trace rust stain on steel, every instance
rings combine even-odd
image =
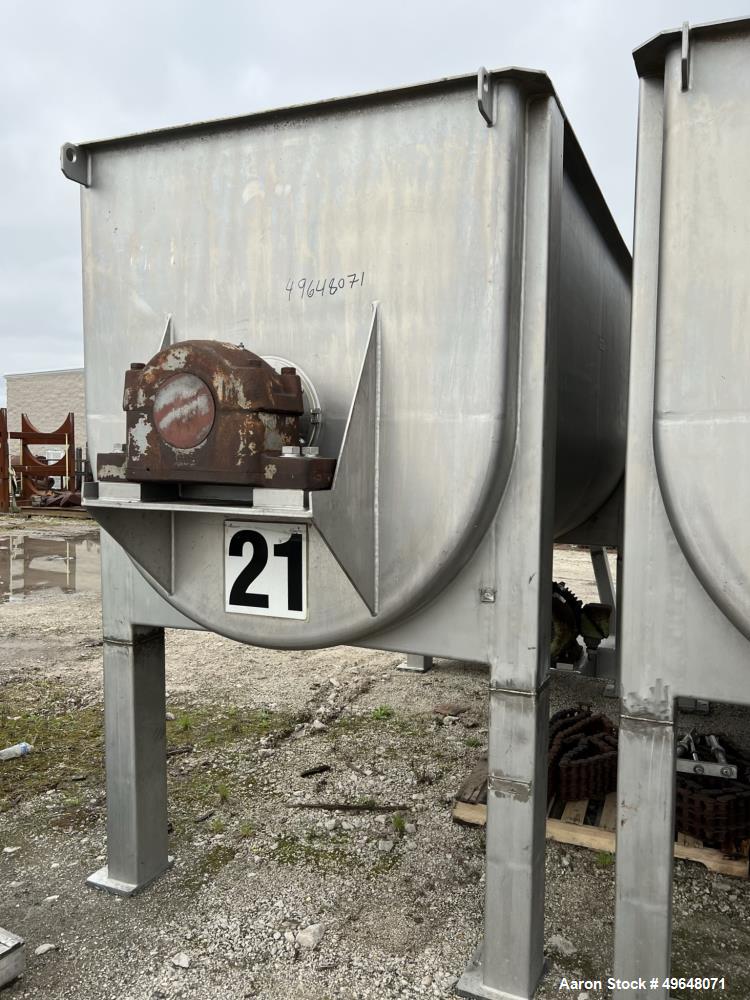
[[[168,346],[145,364],[134,363],[126,373],[123,403],[127,424],[125,455],[99,455],[98,479],[123,478],[134,482],[153,481],[196,482],[261,486],[314,490],[331,488],[336,459],[303,456],[280,459],[283,446],[301,444],[299,419],[304,412],[300,379],[294,368],[283,368],[280,374],[258,356],[237,344],[194,340]]]

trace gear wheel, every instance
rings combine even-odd
[[[577,640],[580,629],[582,602],[562,583],[553,582],[552,611],[551,660],[557,662],[576,663],[580,657],[582,650]]]

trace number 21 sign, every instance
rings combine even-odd
[[[282,618],[307,619],[307,525],[226,521],[225,526],[225,608],[226,612]]]

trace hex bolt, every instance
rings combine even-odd
[[[282,457],[300,457],[300,446],[282,446],[281,453],[282,451]]]
[[[145,363],[134,362],[130,364],[130,371],[138,371],[142,370],[146,367]]]
[[[302,455],[306,457],[317,457],[319,454],[319,447],[315,446],[306,446],[302,448]]]
[[[495,603],[496,599],[496,591],[491,588],[480,588],[480,603]]]
[[[722,767],[721,770],[721,775],[728,778],[732,777],[732,772],[731,768],[727,767]]]

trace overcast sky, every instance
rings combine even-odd
[[[515,3],[499,0],[376,0],[370,3],[230,0],[77,0],[73,3],[0,0],[0,120],[3,138],[0,177],[0,374],[82,366],[81,314],[78,185],[64,179],[58,168],[61,142],[90,139],[422,81],[437,77],[514,64],[548,71],[627,242],[631,242],[637,96],[637,80],[630,51],[658,31],[677,27],[685,20],[696,22],[745,15],[742,4],[715,0],[620,0],[527,0]],[[5,387],[0,378],[0,406]]]

